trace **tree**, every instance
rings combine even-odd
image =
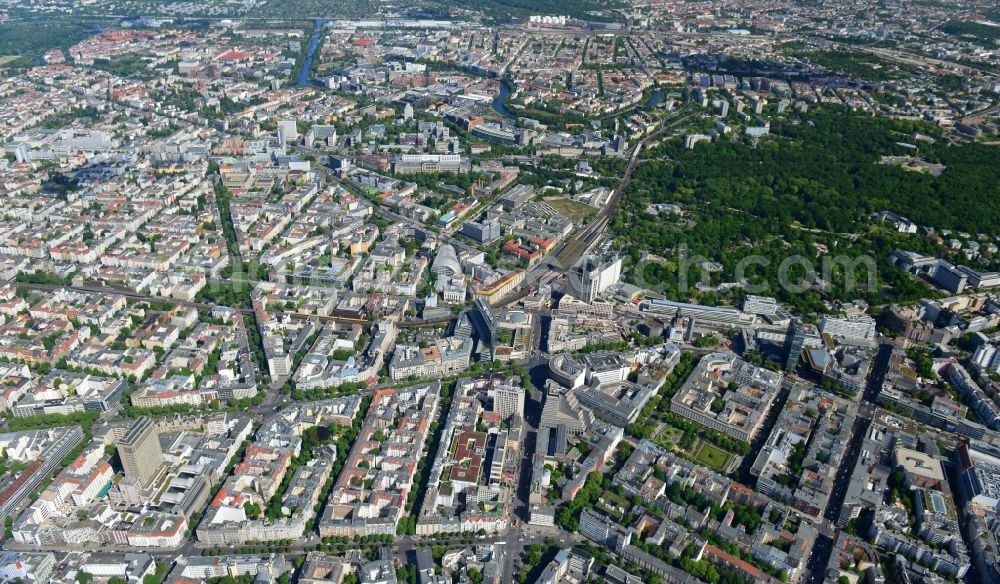
[[[261,516],[262,510],[261,506],[251,501],[244,502],[243,508],[245,513],[249,519],[254,520],[258,519]]]
[[[1000,168],[975,168],[986,162],[982,144],[948,145],[943,142],[920,147],[921,157],[948,167],[938,178],[879,163],[882,155],[905,154],[906,147],[897,144],[900,134],[936,132],[934,127],[908,121],[859,116],[841,107],[824,107],[817,111],[772,123],[773,137],[754,147],[741,141],[722,141],[707,148],[687,150],[680,139],[667,139],[645,156],[658,160],[638,167],[611,226],[622,240],[635,243],[625,261],[636,266],[644,248],[660,254],[686,244],[689,257],[703,256],[724,266],[720,275],[712,274],[714,284],[733,280],[735,265],[752,254],[772,262],[745,275],[748,283],[759,284],[801,313],[823,311],[823,296],[833,299],[865,296],[881,304],[888,302],[873,289],[856,295],[845,288],[844,270],[835,270],[825,289],[796,294],[773,287],[781,260],[794,255],[814,258],[816,246],[836,247],[838,256],[877,258],[877,277],[895,300],[926,297],[926,289],[892,265],[886,258],[895,246],[933,255],[937,245],[922,236],[900,234],[860,222],[876,210],[889,209],[906,215],[920,225],[996,234],[1000,219],[996,206],[986,210],[984,201],[996,199]],[[666,270],[664,264],[650,263],[640,276],[670,298],[699,300],[712,294],[688,290],[680,295],[676,270]],[[646,212],[650,204],[672,202],[685,205],[685,218],[669,218]],[[861,238],[846,240],[839,235],[860,232]]]
[[[93,575],[81,570],[77,572],[76,577],[76,582],[79,584],[89,584],[93,579]]]
[[[594,472],[587,476],[585,483],[579,490],[573,500],[566,505],[561,507],[557,513],[556,524],[570,532],[577,532],[579,528],[579,518],[583,508],[593,506],[602,491],[602,477],[600,473]]]
[[[143,584],[161,584],[166,575],[170,565],[165,562],[160,561],[156,563],[156,569],[155,573],[144,576],[143,580]],[[192,522],[196,524],[196,521]]]

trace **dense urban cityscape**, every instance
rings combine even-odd
[[[0,0],[0,583],[631,584],[1000,583],[1000,8],[990,0],[578,0],[303,0]]]

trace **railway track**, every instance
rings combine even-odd
[[[591,249],[609,225],[617,210],[624,192],[640,160],[639,156],[645,147],[662,136],[666,132],[675,128],[695,115],[695,113],[689,113],[665,125],[636,144],[631,153],[628,164],[618,185],[605,206],[591,222],[573,238],[561,245],[530,270],[524,281],[518,289],[499,301],[495,306],[500,307],[507,306],[527,296],[539,278],[550,270],[565,272],[578,262],[581,257]]]

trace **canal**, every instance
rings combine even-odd
[[[303,86],[313,85],[314,81],[309,78],[309,76],[316,49],[323,34],[327,21],[322,19],[315,20],[315,28],[312,36],[309,41],[307,52],[298,76],[298,85]]]
[[[506,100],[512,90],[510,83],[506,80],[502,79],[500,83],[500,88],[499,95],[492,101],[492,109],[501,116],[508,118],[517,117],[505,107]]]

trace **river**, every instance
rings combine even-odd
[[[512,89],[508,81],[502,79],[500,82],[500,88],[499,95],[492,101],[492,109],[497,113],[506,118],[512,118],[517,117],[504,106],[505,102]]]
[[[315,51],[324,32],[327,20],[317,19],[315,22],[315,29],[313,34],[309,41],[307,53],[298,76],[298,85],[303,86],[313,85],[314,81],[309,79],[309,75],[313,60]]]

